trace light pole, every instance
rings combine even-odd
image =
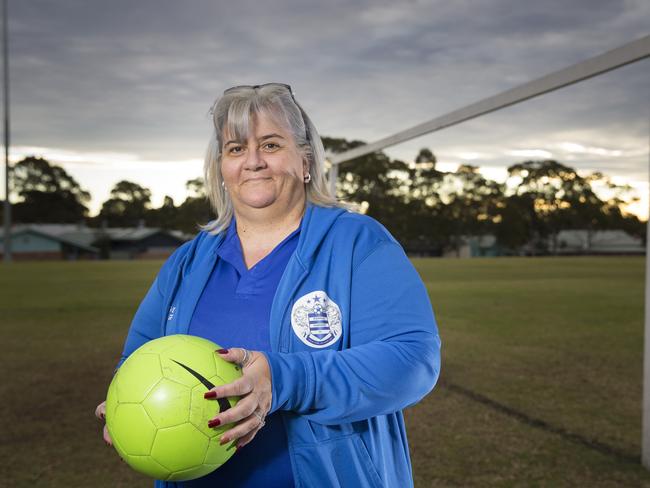
[[[4,212],[4,224],[3,247],[4,262],[8,263],[12,261],[11,250],[11,209],[9,197],[10,185],[9,146],[9,82],[8,21],[7,0],[3,0],[3,62],[4,84],[3,96],[4,108],[4,137],[5,159],[5,189]]]
[[[646,225],[646,264],[645,299],[644,344],[643,389],[642,430],[642,464],[648,469],[650,469],[650,208]],[[650,153],[649,155],[649,164],[650,162]]]

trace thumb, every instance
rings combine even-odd
[[[108,446],[112,446],[112,440],[108,431],[108,427],[105,425],[103,428],[103,437],[104,441]]]

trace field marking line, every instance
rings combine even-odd
[[[462,386],[442,380],[440,386],[465,397],[482,404],[519,421],[533,427],[559,436],[568,441],[581,445],[598,452],[631,463],[640,464],[641,460],[640,454],[634,455],[594,439],[591,439],[574,432],[572,432],[562,427],[551,424],[543,420],[529,416],[525,413],[491,399],[479,393],[473,391]]]

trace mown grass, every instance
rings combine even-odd
[[[640,258],[503,258],[474,260],[413,260],[429,290],[443,341],[443,365],[441,381],[432,394],[406,412],[416,486],[650,486],[650,475],[639,466],[640,440],[644,261]],[[13,487],[152,486],[149,481],[130,471],[100,439],[100,424],[93,417],[94,408],[104,395],[132,315],[161,262],[94,262],[90,263],[18,263],[0,268],[0,336],[3,379],[1,383],[0,484]],[[488,399],[523,415],[529,423],[475,398]]]

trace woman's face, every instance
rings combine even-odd
[[[248,140],[238,141],[224,133],[222,151],[221,170],[226,189],[230,194],[235,211],[241,211],[250,208],[260,209],[276,205],[289,207],[304,202],[305,197],[304,182],[306,167],[302,156],[294,141],[292,134],[277,124],[266,113],[259,113],[254,116]]]

